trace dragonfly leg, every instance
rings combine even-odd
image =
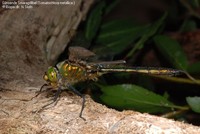
[[[62,88],[58,88],[58,89],[54,96],[53,101],[54,102],[57,100],[62,90],[60,89]]]
[[[50,86],[47,84],[43,84],[40,89],[41,90],[34,92],[37,94],[31,98],[31,101],[34,97],[35,98],[42,93],[42,89],[46,86]],[[45,89],[45,91],[46,91],[46,90]]]
[[[85,96],[82,94],[72,86],[70,85],[68,85],[69,89],[74,92],[74,93],[82,98],[82,106],[79,116],[81,118],[84,120],[86,120],[86,119],[82,117],[83,109],[84,111],[85,101]]]
[[[35,93],[37,93],[34,98],[38,96],[38,95],[42,93],[42,89],[46,86],[50,86],[47,84],[43,84],[40,89],[40,90]]]
[[[53,101],[52,102],[47,104],[42,107],[39,111],[40,112],[46,108],[48,106],[54,103],[56,104],[54,105],[56,105],[58,101],[57,101],[62,90],[60,89],[62,88],[58,88],[57,92],[55,94],[53,100],[52,98]]]

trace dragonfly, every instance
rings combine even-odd
[[[53,89],[57,90],[54,97],[53,102],[44,106],[43,107],[43,108],[55,102],[62,90],[70,90],[82,98],[82,105],[79,117],[84,119],[85,120],[82,116],[83,110],[84,110],[85,100],[85,96],[79,92],[76,88],[73,87],[73,85],[79,82],[90,80],[97,81],[100,76],[107,73],[121,72],[134,73],[140,73],[154,75],[158,75],[175,76],[183,72],[181,70],[166,68],[144,67],[128,67],[125,60],[107,61],[103,61],[91,62],[87,60],[91,57],[97,56],[96,55],[96,54],[85,48],[76,46],[78,47],[69,47],[69,55],[68,59],[60,62],[55,65],[57,66],[49,66],[43,77],[43,79],[47,82],[41,87],[40,91],[42,90],[44,86],[49,86]]]

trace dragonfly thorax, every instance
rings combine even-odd
[[[62,81],[65,83],[69,83],[73,85],[74,84],[81,81],[90,80],[88,79],[96,80],[98,76],[97,72],[95,71],[91,73],[90,69],[89,69],[85,66],[88,66],[82,62],[83,63],[77,64],[79,63],[74,63],[67,60],[64,61],[59,63],[58,62],[57,67],[59,72],[62,78]]]

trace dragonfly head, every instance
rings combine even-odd
[[[58,72],[56,68],[54,67],[49,67],[47,71],[47,73],[46,71],[43,77],[43,79],[49,83],[49,85],[51,85],[53,87],[57,87],[58,83]]]

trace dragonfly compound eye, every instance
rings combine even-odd
[[[48,81],[52,82],[57,82],[57,73],[56,68],[52,67],[49,67],[47,73],[45,77],[44,75],[44,79],[50,80]],[[48,78],[46,78],[46,77],[47,77]]]
[[[46,81],[50,80],[49,79],[46,72],[45,73],[43,77],[44,80]]]

